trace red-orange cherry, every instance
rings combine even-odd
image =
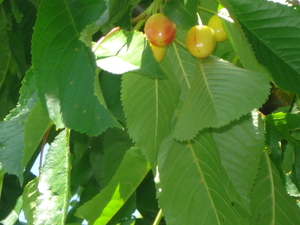
[[[176,25],[163,14],[161,13],[156,13],[149,17],[149,18],[146,22],[144,30],[146,37],[151,44],[158,47],[164,47],[170,44],[173,40],[176,34]]]

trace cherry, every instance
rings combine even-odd
[[[227,40],[227,35],[224,29],[221,19],[217,15],[213,15],[209,20],[208,25],[210,27],[215,31],[216,36],[216,40],[217,42],[221,42]]]
[[[160,47],[154,46],[154,45],[150,43],[150,46],[152,50],[154,57],[158,63],[162,61],[164,57],[166,51],[166,47]]]
[[[170,44],[173,40],[175,36],[176,32],[176,25],[164,15],[161,13],[156,13],[149,17],[149,18],[146,22],[144,30],[146,37],[151,44],[158,47],[164,47]]]
[[[205,58],[207,57],[213,52],[216,45],[216,38],[214,30],[211,27],[203,25],[199,25],[192,27],[188,32],[186,36],[186,44],[187,48],[192,55],[198,58]]]

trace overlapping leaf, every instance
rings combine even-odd
[[[175,139],[184,140],[191,139],[196,136],[198,131],[206,127],[219,127],[225,125],[231,121],[240,117],[253,109],[262,105],[268,96],[269,90],[269,82],[267,77],[265,74],[257,73],[236,67],[230,63],[212,56],[206,59],[198,61],[198,66],[192,86],[185,101],[175,128],[174,135]]]
[[[161,63],[161,67],[165,74],[169,76],[173,76],[175,75],[181,87],[181,91],[180,98],[182,100],[184,100],[187,95],[189,91],[195,75],[197,66],[197,59],[190,54],[186,49],[181,46],[177,44],[174,43],[168,47],[166,53],[165,58]],[[187,32],[184,30],[180,30],[180,34],[181,33]],[[185,34],[181,38],[185,39]]]
[[[137,31],[129,32],[123,30],[111,34],[107,36],[104,40],[95,50],[95,54],[97,58],[97,65],[104,70],[114,74],[122,74],[131,71],[143,75],[154,78],[161,78],[165,77],[160,68],[158,63],[155,60],[151,49],[145,38],[142,33]]]
[[[281,225],[290,224],[295,224],[300,223],[300,210],[296,204],[296,200],[294,200],[289,196],[287,194],[285,189],[283,188],[281,179],[279,174],[276,168],[273,163],[269,158],[268,153],[265,153],[262,158],[261,166],[258,177],[253,190],[251,198],[251,207],[252,213],[251,224],[283,224]]]
[[[117,212],[124,204],[127,200],[132,194],[149,171],[149,167],[147,162],[142,155],[139,149],[135,148],[131,148],[131,149],[127,151],[122,162],[119,167],[116,173],[108,185],[97,195],[93,199],[86,203],[76,211],[78,216],[86,219],[89,223],[97,225],[107,224],[107,223]]]
[[[1,59],[0,64],[0,88],[1,88],[3,83],[9,66],[11,55],[10,49],[8,47],[9,45],[8,36],[4,28],[0,25],[0,55]],[[0,9],[1,14],[4,14],[3,8],[1,6]],[[0,17],[0,21],[2,19],[4,19]]]
[[[256,177],[261,157],[262,152],[264,148],[264,131],[262,122],[257,112],[253,112],[226,126],[218,129],[212,129],[213,133],[212,134],[220,154],[221,160],[225,168],[227,173],[233,184],[243,201],[242,206],[250,213],[250,196]]]
[[[197,24],[197,10],[198,2],[193,0],[183,1],[185,0],[173,0],[175,1],[170,1],[166,2],[166,4],[164,8],[164,14],[167,16],[174,22],[178,25],[193,26]],[[176,9],[176,10],[173,9],[177,8]]]
[[[62,127],[65,125],[81,132],[85,132],[90,135],[97,135],[107,129],[107,127],[120,126],[108,110],[102,105],[94,94],[94,79],[96,67],[94,57],[90,49],[85,46],[79,39],[80,36],[73,18],[67,4],[64,0],[57,0],[53,1],[41,1],[32,42],[32,52],[35,74],[36,72],[36,81],[40,99],[47,109],[51,119],[55,122],[58,127]]]
[[[104,185],[107,185],[112,178],[121,163],[126,152],[126,151],[132,147],[132,142],[130,138],[129,137],[128,133],[123,130],[115,128],[106,131],[103,135],[103,149],[104,153],[103,158],[103,168],[101,172],[102,172]]]
[[[35,89],[35,84],[32,69],[24,79],[18,106],[5,118],[7,119],[0,124],[0,162],[8,173],[17,175],[22,183],[23,179],[22,173],[24,168],[38,145],[43,135],[49,124],[49,120],[37,101],[37,95]],[[34,117],[35,122],[40,120],[40,125],[31,124],[27,124],[28,121],[32,121]]]
[[[285,167],[282,167],[282,160],[284,157],[284,162],[283,166],[289,165],[290,168],[292,165],[292,172],[291,176],[294,182],[299,189],[300,187],[300,142],[295,133],[300,127],[300,118],[299,114],[295,114],[283,113],[279,112],[265,116],[267,136],[266,137],[266,145],[270,148],[271,152],[271,157],[273,161],[279,170],[282,176],[286,172],[291,172],[289,171],[284,171]],[[283,138],[284,139],[289,142],[288,149],[282,152],[282,147],[279,145]],[[287,160],[291,160],[288,163]]]
[[[39,195],[38,191],[38,178],[36,178],[28,183],[25,187],[24,190],[22,197],[23,197],[23,208],[26,219],[29,224],[34,224],[33,217],[34,219],[34,214],[36,210],[36,201]]]
[[[253,53],[253,51],[245,36],[243,32],[239,29],[237,24],[230,21],[226,19],[223,19],[223,23],[225,26],[227,30],[227,34],[231,43],[243,66],[246,69],[261,73],[267,73],[266,69],[260,64],[258,62]]]
[[[178,99],[179,91],[179,86],[175,77],[171,76],[166,79],[153,79],[137,74],[131,73],[123,76],[122,87],[122,100],[127,121],[128,131],[131,137],[140,149],[142,149],[147,159],[151,164],[152,167],[156,165],[157,150],[158,151],[161,141],[170,133],[171,126],[171,122]]]
[[[249,41],[252,46],[258,60],[261,64],[265,65],[272,74],[275,81],[280,87],[293,93],[300,93],[299,85],[300,79],[300,64],[299,60],[300,54],[300,12],[294,8],[289,6],[263,0],[254,1],[248,0],[241,1],[237,0],[222,0],[221,2],[240,23]]]
[[[63,225],[65,220],[69,202],[69,175],[70,169],[69,156],[68,135],[66,129],[57,136],[55,140],[51,145],[47,154],[45,161],[45,163],[42,168],[38,183],[38,196],[36,200],[36,208],[33,217],[34,224],[39,225],[39,224],[43,225],[54,224]],[[32,188],[28,188],[32,191]]]
[[[158,159],[158,164],[159,178],[157,186],[159,192],[158,199],[168,225],[172,225],[183,224],[241,224],[241,218],[236,211],[235,207],[231,204],[231,200],[226,191],[224,184],[228,182],[228,178],[224,173],[224,168],[221,162],[218,151],[215,145],[210,132],[206,130],[199,135],[195,141],[189,142],[177,142],[172,137],[168,138],[162,143]]]

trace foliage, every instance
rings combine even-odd
[[[300,13],[298,7],[264,0],[198,0],[122,0],[0,0],[0,201],[0,224],[82,224],[85,220],[90,224],[155,224],[300,224],[300,211],[298,205],[300,185],[299,97],[300,57]],[[212,55],[205,59],[195,59],[185,47],[185,37],[189,29],[197,24],[197,14],[206,25],[210,17],[219,12],[229,40],[218,43]],[[148,42],[142,33],[145,22],[150,15],[161,11],[177,25],[176,39],[167,47],[164,59],[157,64]],[[35,161],[41,161],[37,174],[31,173]],[[27,221],[20,222],[21,210]],[[38,153],[45,153],[45,159]]]

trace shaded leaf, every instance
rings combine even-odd
[[[159,178],[157,186],[159,203],[162,208],[167,224],[235,224],[242,224],[240,218],[231,202],[230,198],[226,191],[224,184],[226,178],[219,154],[209,131],[207,130],[201,132],[195,141],[187,142],[178,142],[171,138],[165,139],[161,146],[158,158],[158,166]]]
[[[267,98],[269,93],[269,82],[266,75],[239,68],[230,63],[212,56],[208,58],[198,61],[198,69],[195,75],[195,79],[192,84],[191,88],[185,101],[176,125],[174,133],[174,137],[179,140],[185,140],[194,138],[198,131],[206,127],[219,127],[227,124],[231,121],[239,118],[253,109],[261,106]]]
[[[298,207],[296,204],[296,200],[287,195],[286,190],[283,188],[282,181],[278,172],[272,161],[269,158],[267,153],[264,153],[262,157],[262,161],[260,170],[253,191],[251,198],[251,202],[252,218],[251,224],[296,224],[300,222],[300,212]]]
[[[3,167],[8,173],[17,175],[22,183],[23,181],[23,177],[22,175],[23,169],[21,164],[22,160],[24,143],[23,142],[23,131],[25,126],[25,122],[28,112],[17,116],[10,120],[0,123],[0,161]]]
[[[22,207],[22,188],[19,182],[18,177],[14,175],[10,175],[6,173],[4,176],[3,184],[0,202],[0,224],[14,224],[17,220]]]
[[[7,172],[18,176],[22,184],[23,178],[22,172],[28,162],[43,136],[50,123],[49,119],[37,101],[37,94],[35,90],[35,83],[33,71],[29,70],[23,81],[23,85],[20,91],[20,95],[19,102],[16,108],[12,110],[10,114],[6,118],[4,122],[0,123],[0,133],[3,132],[0,136],[0,161]],[[38,120],[40,124],[35,124]],[[31,121],[35,121],[31,125]]]
[[[106,186],[113,177],[116,172],[118,168],[122,162],[127,150],[131,148],[133,144],[128,134],[125,130],[122,130],[117,128],[113,128],[108,130],[103,134],[103,149],[104,153],[102,158],[103,166],[102,172],[104,185]]]
[[[78,31],[78,32],[82,32],[87,26],[95,22],[98,26],[102,25],[108,21],[107,13],[109,12],[109,11],[106,0],[78,0],[74,1],[67,1],[68,3],[68,7],[71,13],[76,27]],[[92,32],[91,35],[93,34]]]
[[[245,32],[247,38],[252,47],[259,62],[268,68],[277,84],[283,89],[287,90],[293,93],[300,93],[298,84],[300,81],[300,64],[298,59],[300,56],[300,12],[294,8],[289,6],[272,2],[273,1],[258,0],[254,2],[250,0],[238,1],[240,0],[222,0],[221,3],[228,8],[230,12],[237,20],[241,24],[242,28]]]
[[[11,53],[9,47],[9,43],[8,36],[4,28],[0,27],[0,55],[1,59],[0,64],[0,88],[1,88],[5,79],[9,66],[11,55]],[[2,7],[0,7],[0,12],[5,15]],[[1,17],[0,15],[0,19],[4,19]]]
[[[30,112],[26,120],[26,123],[24,129],[24,147],[23,152],[22,167],[25,167],[34,153],[34,152],[38,146],[47,130],[50,126],[52,124],[48,116],[42,107],[40,102],[37,102],[30,111]]]
[[[81,217],[85,219],[92,224],[99,225],[106,224],[117,212],[124,204],[127,200],[132,194],[149,171],[149,167],[146,161],[139,150],[136,148],[132,148],[127,151],[121,164],[116,173],[106,188],[105,188],[97,195],[93,199],[86,203],[77,210],[77,216]]]
[[[230,124],[218,129],[212,129],[212,134],[220,154],[221,160],[230,179],[243,201],[242,206],[250,213],[250,195],[255,181],[261,158],[261,155],[264,148],[264,125],[261,120],[260,116],[256,111],[251,113]]]
[[[171,126],[171,122],[178,99],[179,91],[179,86],[174,76],[171,76],[166,79],[151,79],[147,77],[132,73],[123,76],[122,85],[122,98],[128,129],[130,136],[137,145],[143,152],[153,168],[154,170],[156,163],[157,152],[161,142],[170,132]]]
[[[246,37],[242,30],[240,29],[239,28],[237,24],[230,21],[221,17],[222,21],[226,28],[227,34],[230,41],[244,68],[250,70],[260,73],[264,73],[267,74],[268,72],[257,60],[255,57],[254,53],[251,46],[248,42]]]
[[[164,8],[164,14],[175,23],[179,25],[192,26],[196,25],[197,23],[197,8],[198,2],[193,0],[183,1],[185,0],[172,0],[174,1],[170,1],[166,2],[166,4]]]

